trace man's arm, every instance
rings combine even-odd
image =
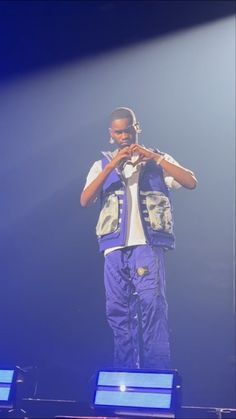
[[[113,159],[109,162],[95,179],[83,190],[81,194],[80,201],[82,207],[87,207],[93,203],[95,201],[99,194],[105,181],[111,172],[117,167],[118,167],[122,160],[126,159],[126,158],[131,156],[130,152],[129,147],[125,147],[125,148],[119,151]]]
[[[197,180],[193,172],[188,169],[184,168],[183,166],[174,164],[164,158],[160,161],[159,165],[171,176],[180,184],[184,187],[190,189],[195,189],[197,185]],[[158,162],[158,158],[153,159],[157,162]]]
[[[163,170],[176,180],[180,184],[184,187],[190,189],[194,189],[197,185],[197,180],[193,172],[187,169],[180,165],[175,164],[165,159],[165,155],[160,154],[147,149],[137,144],[130,145],[131,153],[135,152],[139,154],[139,161],[146,160],[153,160],[163,168]]]

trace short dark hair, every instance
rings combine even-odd
[[[136,118],[135,114],[130,108],[124,107],[118,107],[120,108],[116,108],[111,114],[109,120],[110,125],[114,120],[126,118],[130,119],[130,120],[132,124],[136,123]]]

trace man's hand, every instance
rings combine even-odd
[[[159,154],[155,153],[154,152],[143,147],[137,144],[133,144],[129,147],[131,155],[136,154],[140,157],[138,159],[135,163],[135,165],[143,161],[147,161],[151,159],[157,159],[158,156],[159,158]]]
[[[154,160],[157,164],[161,166],[163,170],[167,173],[183,186],[189,189],[194,189],[197,184],[197,180],[194,175],[194,173],[189,170],[178,164],[172,163],[166,160],[164,155],[154,152],[143,147],[137,144],[132,144],[130,147],[130,151],[133,155],[134,153],[139,155],[139,157],[135,164],[143,161]]]
[[[82,191],[81,197],[80,200],[81,204],[83,207],[87,207],[95,201],[99,195],[100,192],[105,181],[112,171],[120,165],[122,161],[131,158],[131,154],[130,147],[128,146],[119,150],[115,157],[105,166],[100,174],[90,183],[86,189]]]
[[[151,159],[156,160],[160,155],[137,144],[133,144],[130,146],[128,146],[119,150],[119,151],[109,164],[109,166],[113,169],[117,168],[123,162],[127,160],[130,160],[133,155],[138,155],[138,158],[133,165],[134,166],[143,161],[147,161]]]
[[[128,146],[127,147],[120,149],[116,155],[110,162],[109,164],[112,169],[114,169],[118,167],[122,162],[123,161],[130,159],[132,155],[131,148],[132,147]]]

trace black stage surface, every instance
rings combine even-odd
[[[62,400],[40,399],[26,398],[21,401],[16,409],[9,410],[0,410],[0,418],[23,418],[27,419],[40,418],[61,418],[82,419],[86,418],[107,419],[111,418],[122,419],[130,419],[140,417],[145,418],[149,416],[117,416],[102,410],[98,412],[94,411],[88,404],[79,402],[72,400]],[[209,407],[187,406],[182,406],[180,411],[176,418],[183,419],[206,419],[210,418],[215,419],[236,419],[236,409],[221,407]],[[173,416],[166,416],[156,415],[151,417],[156,419],[166,417],[175,417]]]

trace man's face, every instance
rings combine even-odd
[[[136,134],[137,136],[136,130],[132,121],[128,118],[124,118],[120,119],[117,119],[113,121],[112,120],[111,126],[109,129],[110,134],[117,144],[119,148],[122,148],[130,145],[135,143],[136,141]]]

